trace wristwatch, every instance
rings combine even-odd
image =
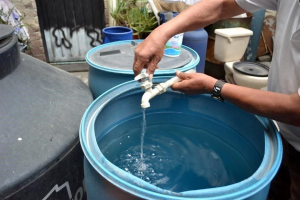
[[[224,87],[225,82],[221,80],[218,80],[215,84],[213,90],[213,92],[211,96],[212,98],[223,101],[224,100],[221,96],[221,92],[223,85]]]

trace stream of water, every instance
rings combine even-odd
[[[144,141],[145,134],[147,129],[146,121],[146,117],[145,110],[147,109],[142,109],[143,117],[142,127],[141,138],[141,151],[140,155],[141,161],[140,159],[139,169],[142,170],[146,170],[146,166],[147,167],[144,162],[144,155],[143,151]]]

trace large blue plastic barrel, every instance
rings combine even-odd
[[[196,67],[196,71],[199,73],[204,73],[205,63],[206,53],[207,49],[207,45],[208,35],[206,31],[203,28],[192,31],[186,32],[184,34],[183,41],[183,45],[187,46],[191,48],[197,52],[200,58],[200,62],[199,63]]]
[[[109,27],[105,28],[102,30],[103,34],[103,41],[104,45],[106,43],[119,41],[126,40],[131,40],[133,36],[133,30],[127,27],[117,26],[112,26],[114,27]]]
[[[171,199],[184,200],[188,199],[215,200],[229,200],[238,199],[265,200],[268,194],[270,183],[279,169],[282,157],[282,145],[280,136],[272,120],[256,116],[241,109],[226,101],[221,102],[212,98],[208,95],[201,95],[191,96],[170,90],[150,100],[151,107],[146,109],[147,131],[154,125],[160,129],[166,124],[173,124],[177,116],[187,117],[180,121],[181,128],[186,127],[190,124],[199,124],[207,129],[206,133],[225,143],[229,149],[233,149],[237,154],[224,155],[223,163],[227,163],[227,167],[235,169],[234,171],[244,175],[245,169],[236,164],[236,159],[242,157],[251,166],[255,166],[249,176],[235,183],[218,187],[214,187],[177,192],[160,188],[137,177],[116,166],[106,158],[107,152],[102,150],[97,143],[107,136],[111,142],[118,138],[109,131],[121,123],[130,119],[143,119],[140,104],[144,91],[140,89],[140,82],[130,81],[117,86],[106,92],[94,101],[83,116],[80,131],[80,141],[86,158],[85,163],[85,182],[88,199]],[[201,157],[202,151],[195,151],[194,155],[190,154],[195,162],[205,163]],[[154,83],[164,82],[172,77],[154,77]],[[129,139],[125,136],[123,141],[113,149],[117,149]],[[171,116],[159,119],[155,116],[160,116],[171,112]],[[142,126],[139,120],[133,124],[136,128]],[[194,116],[202,115],[202,120],[193,120]],[[174,137],[186,137],[187,129],[182,134]],[[226,162],[227,158],[235,158],[232,162]],[[198,145],[203,139],[199,141],[192,141]],[[184,162],[187,168],[192,164]],[[216,166],[210,162],[210,168]],[[177,174],[182,173],[179,168]],[[221,148],[219,152],[225,152]],[[200,123],[205,120],[205,124]],[[260,159],[253,159],[255,157]]]
[[[86,56],[86,60],[89,65],[89,87],[92,93],[94,98],[96,98],[100,95],[113,87],[125,82],[129,81],[134,79],[133,65],[134,57],[134,50],[136,47],[142,40],[128,40],[126,41],[120,41],[106,44],[98,46],[92,49],[88,52]],[[197,64],[199,63],[199,57],[197,53],[193,50],[183,45],[180,56],[176,58],[171,58],[164,56],[161,61],[158,65],[159,69],[156,70],[154,76],[160,76],[175,75],[175,69],[185,72],[191,69],[195,69]]]

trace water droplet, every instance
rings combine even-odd
[[[133,155],[129,154],[126,156],[130,157]]]
[[[155,153],[152,153],[152,156],[155,156]]]
[[[124,168],[126,169],[124,170],[128,172],[129,169],[128,168]]]
[[[149,181],[151,179],[149,177],[145,177],[147,178],[145,179]]]
[[[214,152],[209,153],[211,154],[211,155],[214,159],[218,159],[220,157]]]
[[[147,169],[147,165],[143,162],[141,162],[138,167],[139,170],[144,171]]]
[[[127,137],[130,138],[130,136]]]
[[[162,159],[159,159],[159,161],[162,161]]]
[[[154,173],[154,170],[151,170],[152,173]]]
[[[122,144],[121,142],[120,145]]]

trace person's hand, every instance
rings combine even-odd
[[[153,76],[154,71],[158,68],[158,64],[163,56],[165,44],[167,40],[167,39],[162,36],[163,35],[158,35],[159,31],[153,31],[145,40],[136,47],[135,52],[135,57],[133,67],[135,77],[136,76],[141,73],[144,67],[148,70],[146,71],[149,75],[149,79],[151,80]]]
[[[173,84],[172,89],[178,91],[188,94],[195,94],[208,93],[212,93],[213,87],[217,80],[214,78],[201,73],[186,73],[177,71],[176,74],[181,80],[182,81]]]

